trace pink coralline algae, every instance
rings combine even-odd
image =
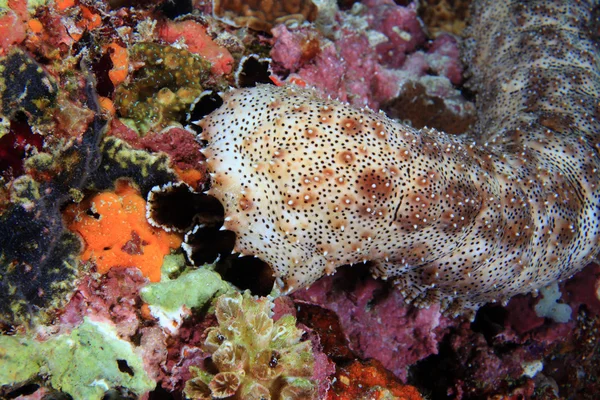
[[[407,53],[413,52],[416,48],[424,42],[426,37],[419,20],[418,20],[414,3],[407,7],[398,6],[393,0],[367,0],[361,3],[366,9],[365,18],[370,28],[382,33],[388,40],[378,44],[375,47],[379,58],[385,65],[394,68],[400,68],[404,62]]]
[[[138,133],[128,127],[118,120],[113,119],[110,134],[127,141],[130,145],[136,149],[141,149],[153,152],[163,152],[169,155],[171,163],[175,166],[182,169],[187,169],[194,168],[203,169],[203,164],[204,158],[200,151],[201,146],[198,143],[194,134],[187,130],[176,126],[170,127],[160,132],[150,132],[147,136],[140,137]]]
[[[9,9],[4,15],[0,16],[0,56],[5,54],[12,45],[22,42],[26,37],[27,24],[14,11]]]
[[[291,31],[281,24],[273,29],[273,46],[271,53],[275,73],[290,74],[288,80],[314,86],[324,94],[349,102],[356,106],[367,106],[377,109],[380,104],[398,96],[406,82],[421,82],[428,87],[436,86],[428,93],[443,98],[456,95],[453,86],[462,82],[462,70],[456,38],[449,35],[442,35],[430,43],[426,43],[426,37],[414,9],[397,5],[391,0],[373,0],[359,6],[357,12],[338,11],[336,18],[341,20],[340,26],[329,37],[311,28],[303,28]],[[421,80],[431,74],[449,83],[445,85]],[[425,46],[426,51],[416,49]]]
[[[146,320],[140,311],[142,302],[139,296],[139,290],[147,283],[147,279],[137,270],[133,268],[113,269],[96,280],[90,275],[83,280],[67,305],[59,318],[59,326],[61,330],[70,330],[82,323],[85,317],[92,317],[98,320],[107,320],[112,322],[116,328],[117,332],[122,338],[129,339],[136,337],[139,342],[138,350],[143,359],[146,372],[154,379],[158,379],[162,374],[162,365],[167,359],[166,336],[161,329],[151,320]]]
[[[360,278],[355,271],[347,270],[338,271],[336,275],[319,280],[307,290],[294,293],[293,298],[322,306],[335,312],[339,317],[342,327],[350,342],[350,348],[361,358],[374,358],[381,361],[383,365],[405,381],[407,377],[408,367],[420,360],[438,352],[438,346],[450,326],[457,323],[441,315],[438,305],[425,309],[419,309],[405,304],[400,293],[388,287],[382,282],[364,276]],[[343,290],[349,282],[354,282],[349,290]]]
[[[139,289],[147,282],[140,272],[133,268],[110,270],[107,274],[97,279],[90,276],[81,283],[60,317],[60,322],[66,326],[75,326],[83,321],[84,316],[95,315],[113,321],[118,328],[118,333],[125,337],[130,337],[136,333],[142,323],[138,310],[141,301],[139,297]]]
[[[575,310],[584,305],[588,311],[593,315],[600,316],[600,264],[592,264],[577,274],[564,285],[563,293],[564,301],[570,305]]]

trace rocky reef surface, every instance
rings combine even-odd
[[[271,268],[250,255],[232,254],[236,237],[223,227],[223,205],[205,193],[210,186],[198,121],[222,105],[222,94],[231,89],[265,84],[313,87],[320,95],[382,112],[417,129],[428,127],[459,135],[474,129],[477,123],[475,96],[468,65],[461,58],[462,35],[472,9],[463,1],[322,0],[263,2],[175,0],[0,0],[0,345],[0,397],[14,399],[212,399],[593,399],[600,388],[600,266],[593,263],[567,280],[546,287],[537,295],[516,295],[506,304],[487,304],[473,318],[444,316],[438,303],[424,309],[408,304],[391,283],[370,277],[369,264],[348,266],[289,296],[276,296]],[[588,27],[591,37],[598,41],[597,8]]]

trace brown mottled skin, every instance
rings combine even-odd
[[[518,293],[529,292],[576,273],[599,253],[599,189],[598,54],[589,32],[592,4],[585,1],[529,1],[527,8],[519,1],[482,1],[475,4],[465,52],[472,75],[471,83],[478,94],[478,126],[470,135],[452,136],[430,129],[416,130],[368,110],[359,110],[333,100],[323,100],[310,90],[288,87],[263,86],[226,93],[223,106],[202,121],[203,138],[210,143],[205,151],[209,171],[213,174],[211,194],[221,200],[226,212],[225,228],[237,233],[236,251],[257,256],[271,265],[285,290],[291,291],[308,285],[342,265],[372,260],[374,275],[395,281],[407,299],[423,306],[438,301],[451,313],[475,309],[485,302],[505,300]]]

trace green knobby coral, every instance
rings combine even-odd
[[[203,349],[212,354],[212,360],[219,372],[213,375],[198,368],[191,367],[194,378],[186,382],[185,393],[189,399],[244,399],[248,400],[293,399],[311,399],[316,397],[316,385],[311,379],[313,372],[314,358],[310,341],[300,341],[304,332],[296,327],[296,318],[291,315],[286,315],[276,321],[271,318],[271,310],[273,303],[267,298],[255,298],[247,292],[242,294],[223,295],[217,299],[215,309],[218,325],[208,329]]]
[[[137,70],[129,83],[119,86],[116,91],[115,104],[121,116],[131,120],[140,133],[144,134],[151,129],[160,129],[181,119],[194,101],[204,90],[203,84],[209,79],[211,63],[200,56],[183,49],[179,49],[171,46],[152,43],[139,43],[132,46],[129,52],[130,61],[135,65],[143,64],[141,68]]]

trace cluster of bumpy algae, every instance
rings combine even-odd
[[[304,332],[296,327],[296,318],[291,315],[286,315],[275,321],[270,316],[273,303],[266,298],[253,298],[247,291],[243,294],[223,295],[217,299],[215,312],[219,325],[208,329],[203,348],[212,355],[212,361],[219,371],[214,375],[192,366],[191,370],[195,376],[186,383],[185,394],[192,399],[212,399],[216,398],[239,399],[309,399],[316,398],[316,385],[311,379],[314,362],[311,341],[300,341]]]
[[[115,94],[115,104],[117,109],[122,117],[131,120],[140,133],[144,133],[151,129],[159,129],[166,126],[170,123],[181,119],[194,101],[205,90],[203,85],[210,77],[211,63],[200,56],[183,49],[152,43],[139,43],[131,47],[129,51],[130,64],[141,66],[134,74],[129,82],[118,87]]]

